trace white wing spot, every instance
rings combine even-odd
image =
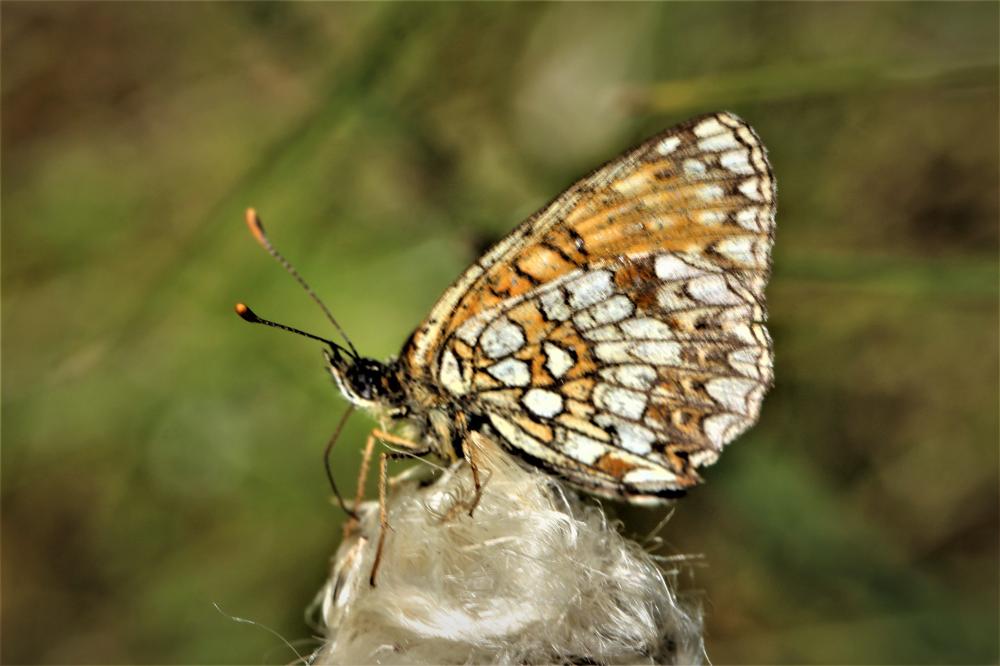
[[[679,138],[675,136],[671,136],[664,139],[657,145],[656,150],[660,155],[668,155],[675,151],[681,142]]]
[[[759,146],[759,143],[747,126],[743,126],[738,128],[739,135],[744,142],[751,145],[755,146]]]
[[[724,377],[711,380],[706,385],[706,392],[728,411],[743,414],[747,412],[747,398],[754,387],[759,386],[757,382],[749,379],[730,377]]]
[[[677,478],[674,474],[665,468],[661,467],[644,467],[631,470],[623,476],[623,482],[637,487],[650,486],[657,488],[670,485],[676,482]]]
[[[649,317],[631,319],[621,323],[620,325],[624,333],[630,338],[637,339],[657,340],[670,339],[674,337],[673,330],[663,322]]]
[[[703,274],[705,272],[688,264],[673,254],[664,254],[656,257],[654,265],[657,277],[665,281],[669,281],[685,279]]]
[[[608,341],[619,340],[622,338],[622,334],[614,324],[594,328],[581,330],[581,335],[588,340],[597,341]]]
[[[675,253],[690,265],[696,268],[704,273],[708,273],[712,272],[717,273],[723,270],[714,260],[706,258],[702,253],[700,246],[695,252]]]
[[[547,341],[543,346],[546,357],[546,368],[554,378],[560,378],[573,367],[574,363],[572,355],[559,346]]]
[[[697,304],[683,293],[683,285],[671,284],[666,284],[659,287],[657,291],[657,299],[658,303],[663,310],[667,312],[671,312],[688,308],[695,306]]]
[[[699,467],[712,464],[718,459],[718,453],[709,449],[703,449],[703,450],[692,453],[689,458],[691,465],[695,467]]]
[[[644,426],[621,419],[602,413],[594,419],[600,426],[607,428],[613,428],[618,437],[618,445],[634,454],[643,455],[650,453],[656,438],[655,434]]]
[[[649,188],[650,180],[644,173],[635,173],[614,184],[613,188],[623,195],[634,195],[644,190]]]
[[[751,236],[739,236],[727,238],[716,244],[715,249],[720,253],[732,260],[739,263],[751,265],[756,265],[757,261],[754,251],[754,238]]]
[[[558,456],[551,449],[532,437],[511,421],[494,415],[490,415],[490,421],[499,434],[513,446],[541,460],[546,460],[557,464],[561,463]]]
[[[767,368],[770,367],[770,358],[761,359],[760,349],[752,347],[747,347],[729,353],[728,360],[730,367],[742,375],[758,380],[762,380],[761,367]]]
[[[593,398],[598,407],[628,419],[641,419],[646,406],[646,397],[642,393],[619,387],[600,383],[594,389]]]
[[[745,323],[727,323],[722,326],[724,331],[731,334],[742,342],[752,345],[758,343],[751,326]],[[753,318],[748,308],[739,308],[738,311],[746,312],[744,318],[749,319]]]
[[[748,404],[747,414],[751,419],[756,419],[759,413],[762,401],[768,387],[766,384],[759,384],[752,390],[751,390],[747,397],[747,406]]]
[[[496,379],[508,386],[520,387],[527,386],[531,380],[531,374],[529,366],[523,361],[513,358],[507,358],[499,362],[488,368],[487,372]]]
[[[722,413],[711,416],[703,421],[703,425],[704,431],[709,440],[716,448],[720,449],[727,443],[736,437],[745,428],[740,428],[734,431],[732,426],[740,424],[746,425],[745,420],[736,414],[726,413]]]
[[[722,198],[724,193],[723,189],[721,186],[714,184],[702,186],[699,191],[699,195],[703,201],[714,201]]]
[[[746,347],[741,349],[734,351],[729,354],[729,360],[733,363],[751,363],[756,364],[760,357],[760,353],[759,349],[752,347]]]
[[[505,317],[501,317],[490,324],[483,333],[480,339],[480,344],[487,356],[496,359],[510,354],[521,348],[525,341],[524,334],[520,327]]]
[[[668,342],[656,341],[654,342],[643,342],[637,343],[633,352],[634,356],[640,360],[657,365],[676,365],[680,363],[681,344],[674,342]]]
[[[565,285],[570,294],[569,305],[575,310],[587,307],[610,297],[614,292],[611,281],[613,277],[609,271],[600,270],[590,272]]]
[[[584,464],[591,465],[595,463],[608,449],[607,445],[597,440],[571,430],[566,430],[564,439],[560,444],[560,448],[565,454],[578,461]]]
[[[735,136],[730,130],[701,140],[698,145],[701,150],[707,152],[717,152],[726,151],[739,148],[740,146]]]
[[[619,294],[619,295],[596,305],[591,310],[591,314],[596,324],[611,324],[631,316],[636,309],[629,297]]]
[[[751,208],[753,207],[743,209],[736,214],[736,220],[739,225],[744,228],[751,231],[762,231],[759,218],[759,212],[757,208]]]
[[[686,287],[692,297],[702,303],[714,305],[733,305],[743,303],[742,299],[731,291],[722,275],[708,275],[691,280]]]
[[[706,137],[726,131],[726,128],[714,118],[709,118],[698,124],[693,130],[696,136],[701,137]]]
[[[522,403],[531,411],[535,414],[542,417],[551,418],[559,414],[563,409],[563,400],[561,395],[552,391],[537,388],[533,388],[525,393],[522,399]]]
[[[476,316],[463,323],[456,331],[456,335],[465,342],[470,345],[475,345],[477,340],[483,329],[487,321],[484,317]]]
[[[772,349],[772,341],[768,331],[764,325],[758,323],[753,325],[753,332],[755,341],[758,345],[768,349]]]
[[[756,178],[750,178],[742,182],[738,187],[740,192],[749,199],[756,201],[761,201],[762,199],[759,188],[759,179],[755,177]]]
[[[632,315],[635,307],[628,297],[623,295],[619,295],[602,302],[587,310],[577,313],[573,319],[579,329],[586,329],[605,324],[617,322]]]
[[[635,424],[629,423],[622,423],[617,426],[617,431],[622,447],[633,453],[640,455],[644,455],[650,453],[652,449],[652,444],[656,441],[656,437],[654,433],[645,427]]]
[[[723,223],[727,218],[727,214],[719,210],[704,210],[702,211],[698,211],[695,215],[696,221],[700,224],[707,226],[717,226]]]
[[[458,395],[462,395],[467,392],[467,388],[461,372],[457,358],[450,349],[446,349],[443,354],[439,372],[439,379],[442,385],[453,394]]]
[[[734,150],[724,153],[720,158],[720,162],[721,166],[734,173],[744,175],[754,174],[754,170],[748,161],[749,151],[745,149],[741,150]]]
[[[647,392],[656,380],[657,374],[652,366],[636,364],[626,364],[603,369],[599,372],[604,379],[629,388]]]
[[[694,159],[684,160],[683,167],[685,175],[692,177],[703,176],[706,172],[706,167],[701,161]]]
[[[561,289],[554,289],[543,294],[539,299],[546,317],[550,320],[561,321],[567,320],[571,316],[572,311],[566,303],[563,295]]]
[[[631,360],[629,353],[629,343],[621,342],[601,342],[594,348],[594,354],[602,361],[606,363],[625,363]]]

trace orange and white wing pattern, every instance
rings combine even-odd
[[[404,349],[401,361],[408,378],[434,387],[455,409],[479,416],[511,453],[593,492],[638,502],[670,496],[700,481],[696,469],[715,461],[723,447],[756,422],[764,395],[773,381],[773,348],[766,326],[765,292],[774,233],[775,191],[772,172],[759,138],[747,124],[732,114],[719,113],[695,119],[652,138],[583,178],[492,248],[446,292]]]

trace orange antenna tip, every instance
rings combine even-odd
[[[264,230],[263,225],[255,209],[251,207],[246,210],[245,217],[245,221],[250,231],[258,243],[267,249],[269,245]]]
[[[257,316],[246,304],[240,302],[235,304],[235,312],[244,320],[255,324],[259,319]]]

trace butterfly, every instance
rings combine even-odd
[[[403,346],[399,356],[384,362],[360,356],[347,338],[348,347],[260,318],[241,303],[236,310],[244,319],[302,333],[327,344],[327,368],[343,395],[354,405],[371,411],[388,424],[406,423],[415,453],[432,453],[451,461],[470,456],[467,442],[472,432],[488,436],[515,458],[592,493],[635,503],[656,503],[677,496],[700,481],[699,469],[716,462],[723,448],[757,421],[764,395],[773,383],[773,345],[766,326],[765,287],[769,278],[775,223],[775,183],[764,147],[752,127],[731,113],[718,113],[695,118],[652,137],[583,177],[477,259],[444,293]],[[254,234],[314,296],[305,283],[272,248],[255,213],[247,217]]]

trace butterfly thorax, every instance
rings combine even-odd
[[[443,396],[416,381],[403,381],[408,373],[398,360],[393,359],[386,363],[364,357],[348,357],[343,354],[326,352],[327,366],[340,391],[353,405],[363,408],[385,425],[389,422],[404,423],[407,436],[420,446],[427,446],[446,459],[453,460],[462,455],[460,443],[456,438],[456,425],[463,420],[455,413],[457,406]]]

